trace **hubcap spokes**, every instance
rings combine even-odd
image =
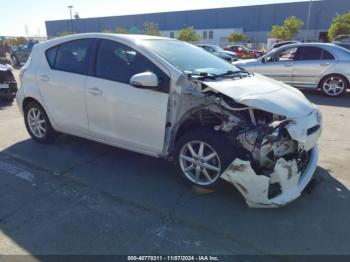
[[[216,181],[219,177],[221,173],[221,166],[220,159],[216,151],[209,145],[204,142],[200,141],[191,141],[184,145],[180,153],[180,165],[183,172],[188,179],[197,184],[204,186],[209,185]]]
[[[28,113],[28,125],[31,131],[35,136],[39,138],[43,138],[45,135],[47,130],[47,126],[46,121],[42,113],[39,109],[35,108],[31,108]]]
[[[345,85],[344,81],[341,79],[337,77],[331,77],[325,82],[323,87],[325,92],[329,95],[331,96],[335,96],[340,94],[344,91]]]

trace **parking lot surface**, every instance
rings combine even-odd
[[[315,178],[298,200],[283,208],[265,210],[248,208],[236,189],[228,184],[213,193],[201,194],[186,185],[171,163],[67,135],[61,135],[54,145],[42,145],[31,140],[25,129],[23,119],[15,103],[0,102],[0,254],[27,254],[36,255],[59,254],[239,254],[350,254],[350,172],[350,92],[339,98],[325,98],[318,92],[305,92],[306,96],[322,110],[324,118],[324,129],[320,142],[320,162]]]

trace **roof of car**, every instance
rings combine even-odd
[[[111,37],[116,39],[117,40],[123,40],[126,42],[134,42],[132,43],[142,40],[172,40],[176,41],[176,39],[167,38],[165,37],[156,36],[144,35],[128,34],[124,34],[102,33],[84,33],[82,34],[76,34],[55,38],[38,44],[38,46],[51,46],[65,42],[84,38],[102,38],[106,37],[110,38]]]

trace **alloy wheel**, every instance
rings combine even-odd
[[[330,77],[323,82],[323,91],[329,96],[337,96],[341,94],[345,90],[346,86],[345,80],[341,78],[336,76],[331,76],[333,77]]]
[[[47,131],[47,123],[43,114],[38,108],[34,107],[32,107],[28,112],[27,117],[28,125],[32,134],[36,136],[38,138],[42,138],[46,135]]]
[[[219,178],[221,174],[221,162],[218,153],[208,144],[202,141],[190,141],[183,146],[180,152],[179,158],[180,164],[182,171],[189,180],[198,185],[203,186],[207,186],[212,184],[216,182]]]

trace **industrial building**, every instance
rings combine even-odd
[[[307,32],[307,41],[313,41],[322,40],[326,37],[328,28],[336,14],[350,11],[350,0],[316,0],[301,2],[270,4],[262,5],[196,10],[155,13],[107,17],[87,18],[82,18],[71,20],[65,20],[47,21],[46,25],[48,37],[53,37],[57,36],[62,32],[71,32],[73,26],[73,31],[77,33],[94,32],[100,32],[108,30],[114,30],[118,27],[126,28],[131,33],[142,33],[143,25],[146,22],[153,22],[158,24],[162,35],[174,38],[179,30],[192,25],[201,36],[201,42],[220,44],[227,42],[227,36],[233,32],[242,32],[248,36],[251,42],[258,43],[266,43],[270,31],[273,25],[278,25],[282,24],[286,17],[295,16],[306,23],[296,38],[303,41]],[[310,9],[310,17],[308,14]]]

